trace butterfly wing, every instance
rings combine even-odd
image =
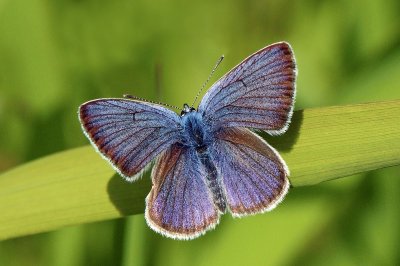
[[[216,137],[217,138],[211,150],[211,154],[213,158],[220,176],[222,185],[225,191],[226,200],[232,215],[238,217],[246,215],[264,212],[273,209],[285,196],[289,188],[288,169],[285,163],[278,153],[261,138],[257,135],[249,130],[244,128],[226,128],[219,131]]]
[[[83,130],[93,145],[112,165],[124,178],[130,181],[136,180],[142,171],[156,156],[166,149],[172,144],[178,140],[181,127],[180,118],[173,112],[160,106],[127,99],[98,99],[82,104],[79,109],[79,116]]]
[[[295,94],[296,64],[292,50],[289,44],[284,42],[280,42],[266,47],[250,56],[229,72],[213,85],[204,96],[199,106],[199,112],[203,113],[204,118],[213,128],[226,127],[245,127],[265,130],[269,134],[280,134],[286,131],[292,114]]]
[[[178,144],[174,144],[159,157],[152,171],[152,178],[153,186],[150,193],[146,199],[146,208],[145,215],[148,225],[155,231],[167,236],[178,239],[191,239],[203,234],[208,230],[215,227],[219,220],[219,213],[213,201],[211,193],[206,183],[206,173],[194,149],[186,148]]]

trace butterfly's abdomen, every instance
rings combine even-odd
[[[190,148],[195,149],[200,160],[202,164],[206,171],[206,177],[208,186],[212,193],[214,202],[218,208],[221,212],[225,212],[226,208],[226,201],[222,189],[221,185],[218,179],[218,175],[217,170],[209,155],[208,149],[212,142],[212,139],[210,134],[209,129],[203,122],[201,114],[194,111],[186,114],[182,118],[182,122],[184,126],[183,137],[183,145]]]
[[[212,193],[214,202],[218,208],[222,213],[224,213],[226,209],[226,202],[222,189],[221,185],[218,180],[218,175],[217,170],[213,162],[212,162],[208,152],[205,152],[198,155],[202,164],[206,170],[207,176],[207,182],[210,189]]]

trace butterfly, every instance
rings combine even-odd
[[[287,130],[293,112],[297,71],[294,54],[290,45],[285,42],[280,42],[268,46],[252,54],[212,85],[202,99],[197,109],[185,103],[180,115],[159,104],[134,99],[114,98],[95,99],[79,106],[79,117],[83,131],[95,148],[126,181],[135,181],[155,161],[151,174],[152,188],[146,199],[145,218],[149,227],[167,237],[186,240],[196,238],[217,225],[222,214],[230,212],[235,218],[270,211],[282,201],[289,188],[289,169],[279,153],[254,131],[264,131],[271,135],[279,135]]]

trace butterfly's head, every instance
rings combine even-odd
[[[196,111],[196,109],[192,107],[191,107],[187,104],[185,103],[183,106],[183,108],[181,112],[181,116],[187,115],[186,114],[191,112]]]

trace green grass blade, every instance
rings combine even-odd
[[[86,146],[56,154],[28,163],[0,175],[0,204],[1,208],[0,225],[0,239],[4,239],[52,230],[65,226],[115,218],[131,214],[142,213],[144,209],[144,199],[150,188],[150,181],[147,175],[139,181],[131,184],[123,181],[101,157],[90,146]],[[320,182],[358,173],[400,164],[400,100],[382,102],[302,110],[294,113],[292,125],[285,135],[277,137],[266,137],[269,142],[281,152],[291,171],[290,179],[293,186],[312,185]]]
[[[281,137],[267,138],[269,142],[281,152],[291,171],[290,183],[294,186],[310,185],[350,175],[400,164],[400,100],[389,101],[354,105],[307,109],[295,112],[290,128],[286,134]]]

